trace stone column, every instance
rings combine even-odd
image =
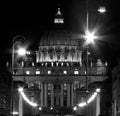
[[[34,115],[35,113],[34,107],[32,105],[31,107],[31,114]],[[34,102],[34,93],[33,93],[30,98],[30,101],[33,102]]]
[[[54,86],[52,82],[51,87],[51,105],[53,108],[54,104]]]
[[[82,55],[82,53],[83,52],[79,51],[79,58],[80,66],[82,66],[82,57],[81,59]]]
[[[61,86],[60,90],[61,88],[60,99],[60,105],[63,106],[63,97],[64,95],[63,90],[64,92],[63,87],[63,83],[61,83]]]
[[[56,50],[54,48],[53,56],[54,62],[57,61],[57,57]]]
[[[48,86],[46,82],[44,85],[44,95],[45,101],[44,99],[44,104],[46,107],[48,102],[47,101],[48,94],[47,92],[48,90]]]
[[[47,55],[49,62],[51,60],[50,57],[50,55],[48,51],[50,50],[48,48],[47,51]]]
[[[70,84],[68,82],[67,87],[67,107],[70,107]]]
[[[99,116],[100,112],[100,94],[99,92],[96,98],[96,116]]]
[[[62,48],[61,56],[61,60],[64,61],[65,60],[64,57],[64,48]]]
[[[73,94],[73,82],[71,85],[71,106],[75,105],[74,104],[73,99],[74,94],[73,96],[74,92]]]
[[[76,61],[77,58],[76,49],[74,49],[75,51],[73,55],[73,61]]]
[[[44,89],[44,85],[45,84],[41,83],[41,107],[43,107],[44,99],[43,100],[44,96],[43,98],[44,91],[43,87]]]
[[[43,62],[44,57],[42,51],[42,50],[41,48],[40,55],[40,62]]]
[[[75,83],[73,83],[73,105],[76,104],[76,90]]]
[[[19,94],[19,116],[23,116],[23,103],[22,96],[23,95]]]
[[[56,93],[56,105],[59,105],[59,89],[57,84]]]
[[[39,51],[37,51],[36,54],[36,62],[39,62],[39,57],[40,59],[39,55]]]
[[[47,48],[45,60],[46,61],[50,60],[49,59],[48,50]]]

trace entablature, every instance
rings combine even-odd
[[[86,73],[86,67],[84,66],[80,66],[82,67],[75,65],[77,66],[71,65],[71,66],[68,64],[65,65],[67,66],[47,66],[45,65],[41,66],[25,67],[20,67],[14,68],[15,72],[15,75],[62,75],[60,76],[64,75],[62,76],[67,75],[65,76],[72,75],[74,76],[79,75],[85,75]],[[105,66],[95,66],[93,67],[88,67],[88,74],[91,75],[107,75],[107,67]]]
[[[50,75],[40,75],[42,76],[38,75],[14,75],[13,78],[14,81],[23,81],[24,82],[25,81],[27,83],[34,81],[50,82],[54,83],[55,82],[68,82],[66,83],[71,82],[78,81],[82,83],[85,83],[86,81],[86,75],[80,75],[76,76],[72,75],[66,76],[62,76],[54,75],[56,76]],[[101,82],[108,78],[108,76],[106,75],[89,75],[88,78],[88,83],[99,82]]]

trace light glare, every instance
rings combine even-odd
[[[96,91],[98,94],[100,92],[100,88],[97,88]]]
[[[106,12],[106,8],[102,6],[103,7],[99,7],[98,12],[103,13],[104,13]]]
[[[87,103],[91,103],[95,98],[97,95],[97,93],[95,91],[94,93],[87,101]]]
[[[42,110],[41,106],[40,108],[39,106],[39,110]]]
[[[17,51],[20,56],[24,56],[26,54],[26,50],[23,48],[19,48],[18,51]]]
[[[15,115],[20,114],[16,111],[12,111],[14,112],[11,114]]]
[[[67,75],[67,71],[63,71],[65,75],[66,73]]]
[[[19,92],[23,92],[23,88],[21,86],[18,90]]]
[[[27,97],[23,91],[23,88],[19,88],[18,90],[19,92],[22,96],[25,101],[30,105],[34,107],[37,107],[38,105],[38,104],[30,101]]]
[[[73,109],[75,112],[77,109],[76,105]]]
[[[86,41],[89,45],[89,43],[93,43],[94,39],[96,38],[95,33],[95,31],[90,32],[89,30],[86,30],[85,35]]]
[[[87,105],[87,103],[85,102],[83,102],[77,105],[80,107],[83,107]]]
[[[96,97],[100,91],[100,88],[97,88],[96,90],[86,102],[82,102],[78,104],[79,107],[83,107],[92,102]]]

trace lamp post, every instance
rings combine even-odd
[[[89,21],[90,23],[89,18],[89,12],[88,1],[90,0],[86,0],[86,9],[85,14],[86,12],[86,16],[85,19],[86,17],[85,24],[86,24],[85,27],[86,27],[84,31],[85,33],[80,36],[84,39],[85,39],[85,44],[86,46],[85,47],[86,51],[85,49],[86,64],[85,69],[86,67],[85,76],[85,86],[86,92],[85,90],[86,94],[86,101],[79,104],[77,105],[80,107],[82,107],[87,106],[86,111],[86,116],[90,115],[88,113],[89,107],[88,106],[89,102],[89,98],[87,101],[87,98],[89,93],[88,88],[89,82],[88,84],[89,76],[89,72],[88,68],[89,60],[89,45],[93,43],[95,41],[93,40],[99,37],[95,35],[97,34],[96,33],[98,29],[96,28],[95,27],[92,31],[90,27],[89,29]],[[103,14],[106,12],[106,9],[103,5],[102,7],[100,6],[97,10],[98,13]],[[77,110],[77,107],[74,107],[74,110]],[[90,100],[90,102],[92,98],[93,99],[92,97]],[[99,91],[98,89],[97,91]]]
[[[86,45],[87,43],[86,48],[86,92],[88,92],[88,66],[89,52],[89,45],[94,42],[94,39],[98,37],[96,36],[95,35],[96,30],[95,32],[95,30],[91,32],[88,30],[86,30],[84,38],[86,39]]]
[[[86,40],[86,45],[87,43],[86,48],[86,95],[87,95],[89,91],[88,88],[88,82],[89,78],[88,73],[88,65],[89,61],[88,63],[89,55],[89,45],[95,41],[93,40],[97,38],[97,36],[95,36],[96,32],[96,30],[92,30],[92,32],[89,28],[89,16],[88,1],[90,0],[87,0],[86,3],[86,15],[87,13],[86,18],[86,24],[85,37],[84,37]],[[106,11],[105,7],[99,7],[98,10],[98,12],[102,14],[106,12]],[[88,110],[89,110],[87,106],[87,110],[86,113],[88,116]],[[87,96],[86,98],[86,105],[87,103]]]
[[[89,55],[89,46],[91,43],[92,41],[93,43],[94,36],[95,38],[94,34],[90,33],[88,29],[85,35],[86,40],[87,44],[86,49],[86,95],[88,95],[89,92],[88,87],[88,81],[89,79],[88,72],[89,74],[88,69],[88,65],[89,61],[88,63]],[[87,112],[86,110],[87,116],[88,116],[88,114],[89,108],[88,110],[89,107],[87,105]],[[86,98],[86,105],[87,103],[87,97]]]
[[[15,60],[14,62],[15,58],[15,52],[16,54],[15,47],[18,45],[23,45],[21,44],[25,41],[25,37],[22,35],[18,35],[13,38],[12,47],[12,74],[14,74],[14,68]],[[19,48],[17,52],[19,55],[23,55],[24,57],[25,53],[25,48]],[[18,39],[19,39],[19,40],[15,40]],[[20,39],[21,39],[22,40],[20,40]]]
[[[18,35],[14,37],[12,43],[12,79],[11,92],[11,113],[13,116],[15,111],[16,112],[15,110],[14,112],[13,104],[14,106],[13,102],[14,96],[14,87],[13,89],[14,85],[14,82],[13,84],[14,79],[13,79],[15,74],[14,70],[15,72],[15,53],[17,53],[19,55],[23,56],[27,53],[26,52],[25,48],[20,47],[20,49],[19,47],[17,51],[15,48],[17,45],[23,45],[21,44],[25,41],[25,37],[22,35]]]
[[[86,48],[86,92],[88,92],[88,60],[89,58],[88,59],[89,51],[89,45],[93,42],[96,37],[95,35],[96,31],[97,30],[94,30],[90,31],[89,28],[89,0],[86,0],[86,24],[85,37],[84,37],[86,40],[87,45]],[[105,8],[102,4],[102,6],[99,6],[97,10],[98,12],[102,14],[106,13],[106,6]]]

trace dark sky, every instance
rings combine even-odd
[[[85,22],[86,10],[86,4],[85,0],[40,0],[39,2],[33,1],[26,1],[19,0],[15,1],[11,1],[6,3],[1,3],[1,13],[0,11],[1,17],[1,40],[0,44],[1,48],[0,50],[1,54],[0,58],[5,60],[6,58],[6,61],[8,57],[4,57],[8,55],[10,56],[10,52],[13,38],[17,35],[20,34],[24,35],[29,44],[29,47],[32,48],[37,49],[40,38],[40,36],[41,32],[52,27],[54,17],[57,11],[58,4],[60,4],[61,10],[62,13],[64,18],[66,27],[72,31],[82,33],[83,31],[83,27],[82,27]],[[120,56],[120,17],[119,2],[116,0],[88,0],[89,17],[90,27],[94,27],[100,23],[99,26],[100,27],[99,32],[100,37],[101,35],[101,40],[97,41],[96,42],[96,47],[91,47],[94,55],[95,53],[97,57],[102,57],[112,61],[114,64],[114,60],[116,60],[118,56],[119,58]],[[105,5],[107,9],[107,10],[106,14],[102,15],[97,13],[96,10],[100,5]]]

